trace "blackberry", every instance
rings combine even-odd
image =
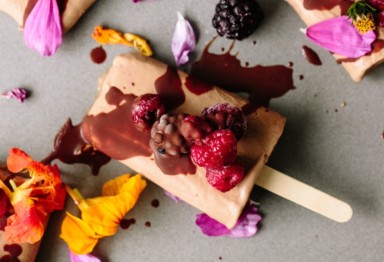
[[[218,4],[216,5],[215,14],[212,20],[212,25],[217,31],[220,36],[225,36],[226,38],[233,39],[241,40],[251,35],[260,24],[264,17],[264,13],[257,2],[253,0],[220,0]]]

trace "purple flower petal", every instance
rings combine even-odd
[[[172,52],[174,56],[177,66],[187,63],[189,60],[188,54],[194,50],[196,45],[196,41],[194,32],[192,27],[188,21],[182,16],[180,12],[177,11],[178,19],[173,37],[172,42]]]
[[[98,262],[102,261],[100,259],[96,257],[91,254],[79,255],[75,254],[71,251],[69,249],[70,261],[73,262]]]
[[[39,0],[36,4],[31,12],[27,18],[24,27],[24,41],[28,47],[34,49],[39,52],[43,56],[50,56],[54,54],[62,42],[62,32],[60,15],[56,0]]]
[[[27,98],[28,94],[27,90],[26,90],[22,88],[13,88],[12,90],[4,92],[1,96],[2,97],[9,99],[15,99],[19,101],[21,103],[23,103],[26,98]]]
[[[165,195],[166,195],[176,202],[178,203],[182,201],[180,198],[173,194],[165,190],[164,191]]]
[[[361,35],[354,26],[348,16],[342,16],[325,20],[307,28],[306,33],[309,39],[318,45],[336,54],[342,55],[351,58],[357,58],[368,53],[372,50],[371,44],[375,41],[376,37],[375,33],[371,31]]]
[[[224,225],[211,218],[205,214],[199,214],[196,219],[196,223],[200,228],[205,235],[212,236],[226,236],[238,238],[243,238],[252,236],[256,234],[258,230],[257,224],[263,219],[259,213],[258,209],[255,204],[252,203],[245,207],[245,208],[236,225],[231,229],[226,228]]]

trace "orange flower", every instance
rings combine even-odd
[[[8,188],[0,179],[0,187],[8,197],[15,213],[8,217],[5,229],[5,236],[8,241],[12,242],[23,243],[25,242],[34,243],[40,240],[44,232],[44,221],[48,214],[54,210],[58,210],[63,209],[66,193],[60,177],[59,171],[57,166],[45,165],[32,159],[29,155],[17,148],[11,148],[7,162],[7,166],[10,171],[17,174],[18,180],[11,179],[9,182],[12,188]]]
[[[60,236],[68,245],[71,251],[76,254],[86,254],[91,252],[97,243],[98,239],[107,236],[115,235],[121,221],[129,210],[134,206],[137,201],[140,194],[145,187],[147,183],[141,178],[141,174],[131,177],[127,174],[109,181],[103,185],[102,192],[102,196],[85,200],[76,189],[73,190],[67,186],[67,191],[77,204],[82,213],[81,218],[77,218],[68,213],[63,221],[61,229],[62,231]]]
[[[147,56],[151,56],[153,53],[149,45],[145,39],[137,35],[129,33],[123,34],[113,29],[105,29],[101,26],[96,26],[92,35],[95,41],[101,44],[123,44],[128,46],[132,46],[136,49],[143,55]]]

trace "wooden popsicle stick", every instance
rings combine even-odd
[[[256,180],[255,184],[265,189],[291,201],[302,206],[333,220],[341,223],[349,221],[352,217],[353,211],[349,204],[346,203],[311,186],[305,184],[278,171],[267,166],[264,167]]]

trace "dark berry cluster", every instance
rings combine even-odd
[[[220,36],[224,36],[230,39],[236,39],[241,40],[251,35],[260,24],[264,17],[264,14],[258,3],[254,0],[220,0],[216,7],[214,16],[212,20],[212,25],[217,31]]]
[[[150,131],[151,135],[150,144],[155,153],[169,158],[190,157],[198,165],[206,169],[206,176],[208,183],[221,192],[225,192],[230,190],[240,182],[244,176],[244,168],[236,162],[237,156],[237,143],[245,134],[247,124],[246,118],[241,109],[232,106],[228,104],[218,104],[203,110],[201,116],[195,116],[183,114],[165,114],[163,105],[158,95],[151,95],[147,94],[137,98],[132,107],[132,118],[135,125],[140,131]]]

